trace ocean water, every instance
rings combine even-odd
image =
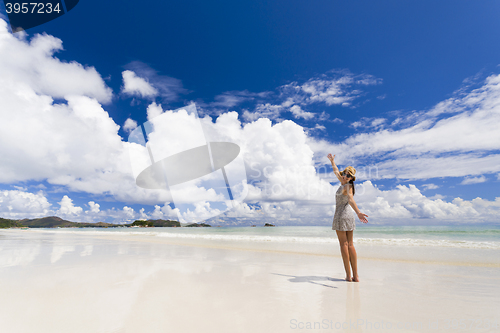
[[[109,234],[121,235],[161,237],[183,239],[198,239],[218,241],[272,242],[279,243],[338,244],[336,233],[330,227],[316,226],[280,226],[276,227],[222,227],[200,228],[88,228],[76,229],[72,228],[64,229],[38,229],[45,231],[63,233],[78,233],[102,235]],[[421,247],[434,247],[484,249],[500,250],[500,226],[365,226],[357,228],[354,234],[354,243],[361,245],[375,245]]]

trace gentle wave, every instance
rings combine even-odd
[[[472,230],[454,230],[456,229],[446,230],[432,229],[428,230],[416,229],[411,230],[403,228],[397,229],[388,228],[384,228],[374,229],[364,228],[362,232],[371,232],[389,234],[399,235],[403,234],[414,235],[430,236],[437,235],[442,235],[446,236],[451,235],[481,236],[486,236],[490,235],[495,236],[500,236],[500,229],[494,229]]]
[[[145,231],[124,231],[116,232],[92,230],[78,231],[57,229],[57,231],[47,230],[37,230],[41,232],[70,233],[75,234],[111,235],[136,236],[146,236],[168,238],[216,241],[264,242],[287,243],[320,244],[338,244],[337,237],[311,237],[289,236],[248,235],[236,234],[210,234],[188,233],[165,232]],[[354,243],[362,245],[401,246],[436,247],[443,247],[477,249],[500,249],[500,242],[492,241],[445,240],[410,238],[380,238],[354,237]]]

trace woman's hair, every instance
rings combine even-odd
[[[351,167],[353,166],[347,166],[342,173],[347,176],[351,177],[349,183],[352,187],[353,191],[353,196],[355,193],[355,189],[354,182],[356,179],[356,177],[354,176],[356,172],[355,168]]]

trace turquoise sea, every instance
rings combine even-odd
[[[222,227],[200,228],[111,228],[107,229],[97,228],[67,229],[41,229],[49,232],[72,233],[130,235],[184,239],[199,239],[217,241],[227,241],[287,243],[308,244],[321,244],[338,243],[335,232],[330,227],[316,226],[278,226],[274,227]],[[500,226],[490,226],[359,226],[354,233],[355,244],[364,245],[396,246],[413,247],[435,247],[471,249],[481,249],[500,250]]]

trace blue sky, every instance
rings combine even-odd
[[[305,188],[337,186],[327,167],[326,153],[336,153],[340,166],[353,165],[359,170],[379,170],[376,174],[360,173],[358,203],[372,218],[373,223],[456,223],[499,222],[500,201],[497,189],[500,177],[499,157],[500,141],[495,130],[500,123],[499,66],[500,4],[496,1],[222,1],[146,1],[140,2],[82,0],[73,10],[59,18],[15,36],[2,27],[0,70],[4,70],[0,99],[1,115],[8,130],[0,138],[3,157],[1,184],[0,216],[18,218],[57,215],[75,221],[124,221],[139,218],[166,218],[170,212],[161,198],[135,192],[119,155],[132,127],[149,119],[147,115],[196,103],[200,117],[210,117],[214,131],[222,128],[214,122],[219,117],[226,119],[234,136],[227,138],[241,144],[245,163],[261,170],[267,166],[277,173],[254,182],[244,205],[216,220],[221,224],[254,224],[265,219],[280,224],[330,224],[334,197],[310,199]],[[264,194],[263,184],[271,185],[295,184],[292,193],[282,195]],[[76,110],[92,110],[100,126],[91,127]],[[58,137],[68,145],[47,144],[60,126],[68,126]],[[91,155],[101,143],[106,154]],[[303,170],[316,166],[315,175]],[[269,163],[263,151],[275,157]],[[268,139],[246,141],[251,136]],[[81,150],[92,162],[82,159]],[[280,167],[292,170],[283,174]]]

